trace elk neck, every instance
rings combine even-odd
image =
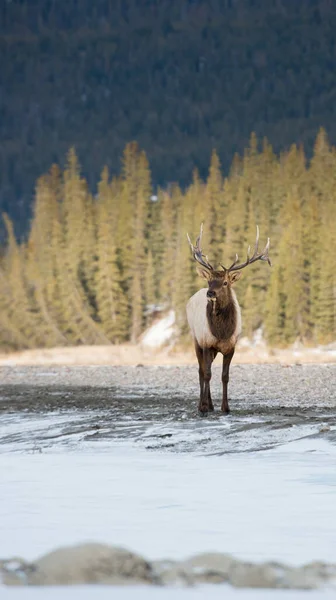
[[[220,298],[217,298],[216,301],[209,300],[207,304],[207,318],[210,330],[213,336],[222,341],[227,340],[236,332],[237,326],[237,301],[234,297],[234,293],[228,285],[226,290],[221,293]]]

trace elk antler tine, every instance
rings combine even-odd
[[[269,266],[273,266],[272,265],[268,254],[270,245],[270,238],[268,238],[267,241],[267,243],[265,247],[261,253],[260,252],[259,258],[260,260],[268,262]]]
[[[200,227],[200,231],[199,235],[196,240],[196,245],[194,246],[191,241],[188,233],[187,232],[187,237],[189,244],[191,248],[193,257],[198,263],[209,271],[213,271],[213,267],[212,266],[209,262],[208,257],[203,254],[202,252],[201,245],[201,241],[203,230],[203,222]]]
[[[238,254],[236,253],[234,262],[233,262],[229,268],[230,269],[226,269],[229,271],[236,265],[239,259]]]
[[[202,250],[200,249],[200,245],[203,233],[203,223],[201,223],[200,232],[198,237],[197,238],[196,242],[196,246],[198,250]]]
[[[253,256],[254,258],[258,253],[259,237],[259,229],[258,224],[256,227],[257,231],[255,245]]]
[[[268,257],[269,248],[270,244],[270,239],[269,237],[267,243],[261,253],[261,256],[265,259],[267,257]]]
[[[257,225],[257,231],[256,238],[253,255],[250,258],[250,253],[251,249],[249,245],[247,252],[247,258],[245,262],[237,265],[238,260],[238,256],[236,254],[236,259],[235,261],[228,270],[231,271],[236,271],[242,269],[258,260],[267,261],[271,267],[271,262],[268,255],[270,244],[270,238],[267,239],[267,243],[264,249],[260,252],[258,251],[259,239],[259,228]]]
[[[269,266],[273,266],[272,265],[271,261],[268,255],[269,250],[270,246],[270,238],[267,239],[267,244],[266,244],[264,253],[267,261],[269,265]]]

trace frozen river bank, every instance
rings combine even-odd
[[[152,559],[168,557],[181,559],[196,552],[215,550],[230,553],[238,558],[252,561],[275,560],[296,564],[318,559],[336,563],[336,420],[336,366],[284,367],[271,366],[237,366],[233,368],[230,385],[232,414],[227,418],[217,412],[204,420],[197,416],[197,373],[195,368],[31,368],[3,369],[0,390],[1,423],[0,428],[0,520],[1,524],[0,557],[20,555],[29,560],[58,546],[91,540],[124,546]],[[219,371],[214,369],[214,397],[219,398]]]

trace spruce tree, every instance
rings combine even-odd
[[[280,345],[283,344],[284,334],[285,306],[285,296],[282,275],[282,267],[277,263],[272,269],[269,286],[267,290],[265,304],[265,318],[264,322],[265,328],[265,336],[268,343],[272,346]]]
[[[211,255],[215,264],[219,263],[221,259],[225,226],[223,215],[222,178],[220,167],[220,162],[216,151],[212,152],[210,167],[205,189],[206,218],[207,242],[211,251]]]

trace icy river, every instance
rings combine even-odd
[[[20,555],[29,560],[58,546],[90,540],[123,546],[150,558],[183,558],[202,551],[222,551],[250,561],[275,560],[297,565],[314,560],[336,561],[336,365],[236,366],[231,369],[230,392],[231,415],[220,414],[220,370],[215,366],[212,385],[215,412],[204,419],[197,416],[198,380],[196,367],[4,367],[0,371],[0,558]],[[137,591],[137,598],[181,598],[224,597],[219,585],[206,589]],[[317,598],[320,592],[230,590],[225,591],[226,598]],[[0,598],[58,598],[57,590],[8,589],[0,585]],[[74,588],[63,597],[90,598],[87,589]],[[110,597],[111,589],[102,587],[94,594],[98,599]],[[132,598],[133,592],[119,588],[117,598]]]

